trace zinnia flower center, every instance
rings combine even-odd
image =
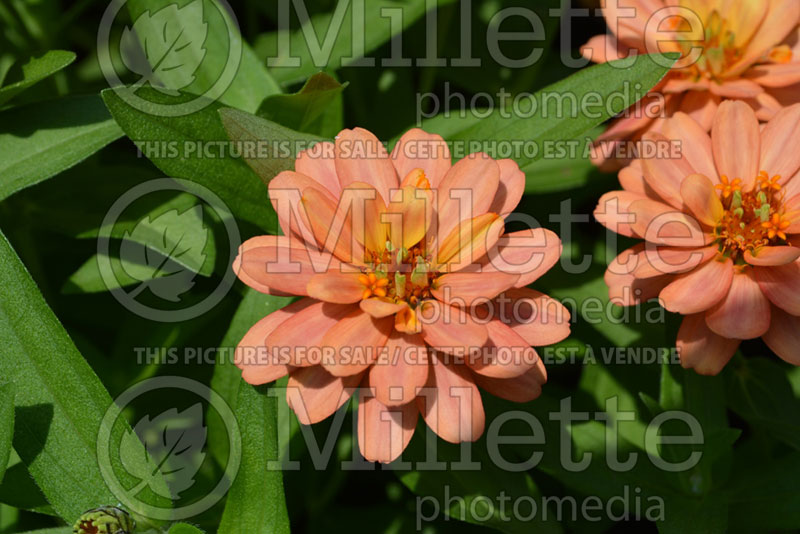
[[[432,281],[438,274],[431,269],[431,263],[426,255],[422,244],[416,245],[409,250],[403,248],[394,249],[389,241],[382,253],[371,252],[372,260],[359,278],[360,282],[365,286],[362,299],[374,297],[386,298],[394,302],[406,302],[413,310],[424,298],[432,298],[431,291]]]
[[[761,171],[758,176],[756,188],[748,192],[742,192],[740,178],[732,180],[723,175],[716,188],[721,191],[724,215],[715,229],[715,234],[722,253],[737,261],[747,251],[753,251],[760,247],[774,244],[780,241],[787,241],[786,229],[791,225],[785,217],[783,207],[784,193],[780,184],[780,176],[770,176],[765,171]]]
[[[704,24],[705,31],[703,40],[700,44],[695,41],[687,40],[680,43],[681,50],[684,56],[688,56],[699,46],[703,49],[699,59],[691,65],[678,70],[679,76],[697,81],[705,77],[716,80],[743,56],[743,48],[736,45],[735,33],[731,29],[728,20],[722,17],[717,10],[713,10]],[[672,19],[677,31],[689,31],[689,24],[684,17],[676,17]]]

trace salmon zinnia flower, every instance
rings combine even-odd
[[[594,216],[612,231],[646,241],[620,254],[609,266],[605,279],[613,299],[627,306],[658,296],[665,309],[685,315],[676,341],[683,366],[704,374],[717,374],[737,350],[741,340],[761,337],[780,358],[800,366],[800,247],[800,172],[800,103],[782,110],[760,130],[754,111],[742,101],[722,102],[713,122],[711,137],[690,116],[680,113],[664,123],[669,136],[680,141],[682,153],[671,159],[638,159],[618,174],[624,190],[611,192],[602,197]]]
[[[448,147],[441,137],[414,128],[401,138],[390,156],[376,137],[364,129],[342,130],[334,143],[323,142],[297,155],[295,170],[282,172],[269,183],[270,196],[284,236],[259,236],[244,243],[233,266],[242,282],[265,293],[303,297],[255,324],[237,347],[237,362],[247,383],[263,384],[288,374],[287,400],[302,424],[316,423],[335,413],[358,388],[358,441],[361,453],[370,461],[390,462],[399,456],[411,439],[419,414],[441,438],[453,443],[476,440],[484,430],[484,411],[478,387],[510,401],[525,402],[537,398],[546,379],[545,369],[532,346],[553,344],[569,335],[569,315],[560,303],[526,287],[559,261],[561,241],[549,230],[535,229],[504,233],[505,219],[520,201],[524,188],[524,175],[512,160],[494,160],[483,154],[474,154],[452,165]]]
[[[678,111],[686,112],[708,131],[719,103],[723,99],[740,99],[752,107],[761,121],[768,120],[783,107],[800,101],[800,44],[798,24],[800,20],[800,2],[793,0],[609,0],[603,2],[603,12],[611,34],[594,36],[582,47],[583,56],[598,63],[626,57],[631,53],[678,52],[683,55],[662,82],[647,96],[636,112],[628,111],[615,121],[600,138],[592,160],[610,171],[626,163],[624,157],[617,158],[613,149],[622,142],[639,140],[644,132],[660,130],[665,119]]]

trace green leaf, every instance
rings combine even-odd
[[[122,438],[124,446],[121,461],[127,472],[138,478],[140,487],[148,486],[162,497],[175,499],[195,484],[195,477],[204,459],[202,449],[206,442],[207,429],[203,421],[202,406],[199,402],[180,412],[175,408],[170,408],[152,418],[147,414],[139,420],[131,431],[125,433]],[[141,439],[145,444],[146,452],[146,462],[141,462],[139,458],[131,455],[131,451],[136,451],[135,444]],[[167,487],[159,487],[159,481],[162,477],[167,483]]]
[[[26,89],[69,65],[75,60],[76,56],[73,52],[58,50],[51,50],[38,57],[33,57],[20,66],[20,80],[14,79],[13,70],[1,81],[5,84],[0,88],[0,107]]]
[[[23,188],[28,187],[53,176],[85,159],[122,135],[122,131],[110,116],[98,95],[65,97],[66,98],[10,109],[0,113],[0,123],[2,127],[0,134],[0,201]]]
[[[397,472],[400,480],[414,493],[422,497],[431,497],[440,507],[439,511],[453,518],[491,528],[507,534],[528,533],[556,534],[564,532],[558,522],[549,514],[546,519],[539,512],[531,519],[525,522],[509,510],[508,506],[502,505],[500,499],[506,499],[505,503],[518,502],[522,498],[532,498],[537,504],[542,502],[542,495],[529,475],[523,472],[512,473],[499,468],[486,451],[485,444],[472,448],[472,460],[481,463],[481,470],[453,468],[453,472],[427,469]],[[423,459],[425,455],[424,431],[417,431],[402,459]],[[461,458],[459,446],[440,441],[436,444],[438,461],[455,462]],[[430,432],[426,439],[436,439]]]
[[[266,183],[283,170],[293,169],[296,153],[323,139],[312,135],[295,132],[265,119],[233,109],[227,108],[220,110],[223,125],[232,141],[245,144],[262,143],[265,148],[269,147],[276,143],[283,143],[286,148],[282,150],[273,149],[270,153],[254,157],[245,156],[245,160],[255,173]],[[266,155],[270,157],[259,157]]]
[[[171,526],[167,534],[204,534],[204,532],[198,528],[192,525],[184,523],[176,523]]]
[[[236,414],[242,435],[242,456],[240,469],[228,495],[219,530],[220,534],[244,532],[256,534],[270,534],[274,532],[289,532],[289,524],[283,493],[282,472],[268,468],[268,461],[279,459],[276,414],[276,398],[267,395],[265,387],[254,388],[243,381],[240,372],[231,361],[220,361],[216,366],[211,385],[228,403]],[[271,296],[248,289],[234,316],[221,344],[222,348],[233,348],[253,325],[267,315],[291,302],[292,298]],[[209,419],[209,434],[212,452],[223,449],[215,443],[227,439],[226,432],[213,424],[215,420]]]
[[[90,293],[98,293],[110,291],[114,289],[131,286],[154,279],[152,276],[161,277],[167,274],[163,269],[155,273],[152,268],[129,261],[123,260],[116,256],[107,256],[96,253],[85,262],[67,279],[62,288],[62,293],[67,294]],[[104,280],[99,267],[100,262],[111,265],[115,275],[108,281]]]
[[[595,166],[588,157],[584,157],[589,140],[593,139],[601,132],[599,127],[586,134],[586,142],[575,143],[574,148],[564,147],[564,153],[554,152],[552,157],[545,156],[520,168],[526,176],[525,194],[532,194],[547,193],[582,187],[588,184],[592,177],[597,171]]]
[[[152,291],[162,298],[175,302],[179,300],[178,296],[192,287],[195,272],[200,270],[207,259],[203,251],[206,247],[210,233],[203,223],[203,208],[199,204],[183,212],[172,210],[154,218],[147,217],[139,221],[129,233],[125,231],[119,253],[121,260],[148,267],[148,271],[140,275],[132,271],[127,272],[144,285],[149,284]],[[157,285],[149,283],[156,278],[168,278],[171,283]]]
[[[723,534],[729,532],[728,511],[728,498],[720,492],[706,495],[701,498],[691,499],[681,497],[665,496],[665,509],[664,520],[657,522],[658,532],[662,534],[682,534],[689,532],[700,534]]]
[[[141,111],[128,105],[112,90],[104,90],[102,96],[113,116],[128,137],[132,139],[147,157],[168,176],[192,180],[208,188],[218,195],[235,216],[268,231],[277,231],[277,221],[268,199],[267,188],[240,158],[232,158],[234,148],[241,154],[242,147],[233,147],[218,115],[219,104],[213,103],[202,110],[188,116],[176,117],[161,117],[154,112]],[[145,95],[147,100],[157,104],[174,104],[191,100],[192,96],[173,97],[159,93],[152,89],[142,88],[138,91]],[[206,147],[213,151],[214,157],[201,156]],[[171,153],[158,147],[173,146],[177,152]],[[270,153],[267,148],[267,160]]]
[[[57,516],[51,505],[47,501],[24,464],[15,451],[12,450],[11,459],[0,487],[0,502],[21,510],[27,510],[46,515]]]
[[[340,131],[337,115],[341,116],[341,94],[347,84],[341,84],[325,73],[317,73],[308,79],[300,91],[291,95],[274,95],[267,98],[259,108],[257,115],[297,131],[317,134],[326,137],[333,137]]]
[[[243,40],[230,15],[220,3],[214,0],[184,0],[166,5],[158,0],[130,0],[127,5],[134,24],[132,28],[126,27],[123,32],[121,47],[126,66],[141,77],[137,86],[149,81],[154,88],[173,94],[178,90],[188,93],[202,95],[211,90],[207,96],[224,104],[252,112],[256,110],[266,96],[280,93],[280,88]],[[221,94],[214,94],[215,83],[227,75],[234,61],[240,62],[231,81]],[[235,56],[237,47],[241,48],[241,56]]]
[[[73,522],[88,509],[118,503],[118,498],[106,487],[96,455],[98,435],[101,429],[101,422],[112,400],[97,377],[79,353],[40,293],[5,237],[0,233],[0,268],[5,288],[4,297],[0,303],[0,342],[15,358],[0,358],[0,375],[15,385],[16,418],[26,424],[15,426],[14,447],[41,489],[59,516],[69,523]],[[126,428],[128,424],[116,424],[112,430],[111,442],[116,444]],[[144,458],[144,448],[137,442],[136,448]]]
[[[734,361],[733,372],[728,375],[729,399],[730,408],[741,417],[760,431],[764,431],[796,450],[800,450],[800,400],[795,395],[782,365],[772,359],[764,358],[741,358]]]
[[[279,468],[269,468],[269,461],[278,462],[279,458],[276,416],[277,412],[277,399],[267,395],[267,387],[254,388],[240,380],[236,410],[243,445],[241,465],[236,478],[229,491],[218,534],[235,534],[241,532],[256,534],[290,533],[289,522],[283,492],[282,473]]]
[[[56,527],[52,528],[49,528],[32,531],[28,531],[19,534],[73,534],[73,531],[71,527]]]
[[[535,107],[535,113],[527,117],[529,106],[519,102],[520,114],[505,108],[495,110],[486,118],[470,116],[466,119],[452,118],[440,115],[423,122],[422,128],[429,132],[438,133],[449,141],[486,141],[495,144],[524,142],[532,149],[515,154],[514,160],[523,167],[541,158],[551,143],[577,139],[588,134],[594,128],[633,105],[664,77],[678,56],[673,54],[662,57],[658,62],[648,55],[638,56],[636,62],[630,68],[620,68],[618,60],[586,68],[533,94],[529,99],[521,99]],[[494,152],[489,145],[486,150],[490,155]],[[633,87],[641,87],[641,91],[635,91]]]
[[[3,480],[4,474],[8,465],[11,452],[14,426],[14,391],[13,384],[4,383],[0,385],[0,482]]]
[[[426,13],[429,3],[425,0],[409,0],[403,3],[392,0],[372,0],[368,2],[337,2],[334,12],[312,16],[304,23],[302,28],[284,36],[288,37],[289,47],[285,48],[281,43],[281,31],[260,35],[253,45],[258,57],[267,59],[267,64],[274,78],[283,85],[304,80],[322,68],[333,71],[350,64],[358,64],[361,56],[351,57],[358,52],[358,48],[363,42],[363,53],[367,54],[390,40],[401,31],[411,26]],[[401,27],[393,28],[392,21],[386,13],[386,8],[400,11]],[[363,6],[363,22],[353,20],[353,6]],[[280,5],[280,9],[288,9],[298,4],[305,10],[305,3],[288,3]],[[438,0],[438,8],[454,3],[456,0]],[[308,17],[308,12],[297,15]]]
[[[727,490],[730,500],[730,525],[735,527],[738,532],[748,532],[797,531],[800,527],[800,494],[797,490],[797,482],[800,477],[800,453],[794,452],[779,458],[769,459],[760,454],[748,456],[742,459]]]

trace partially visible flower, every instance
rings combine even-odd
[[[537,398],[546,379],[545,368],[531,345],[548,345],[568,336],[570,316],[559,302],[526,287],[554,265],[562,252],[559,238],[549,230],[539,229],[504,233],[504,219],[516,207],[524,190],[524,175],[512,160],[494,160],[483,154],[474,154],[452,165],[448,147],[441,138],[414,128],[400,139],[390,157],[376,137],[363,129],[341,131],[334,143],[321,143],[299,154],[293,171],[280,172],[268,185],[284,236],[259,236],[244,243],[233,266],[241,281],[265,293],[297,295],[303,298],[261,320],[248,332],[237,349],[237,362],[247,383],[262,384],[289,374],[287,400],[302,424],[312,424],[329,417],[359,388],[358,444],[365,459],[389,463],[401,454],[411,439],[419,413],[438,435],[449,442],[474,441],[484,432],[484,413],[478,386],[508,400],[523,402]]]
[[[722,102],[713,122],[711,136],[688,115],[681,113],[665,122],[664,129],[671,138],[680,140],[683,153],[675,159],[638,159],[618,174],[623,190],[608,193],[601,198],[594,215],[603,224],[617,233],[646,240],[621,254],[610,264],[605,278],[612,298],[622,305],[631,305],[658,296],[665,309],[685,315],[677,340],[682,365],[703,374],[717,374],[737,350],[741,340],[761,337],[781,359],[800,365],[800,224],[800,103],[782,110],[761,129],[754,112],[747,104],[737,101]]]
[[[632,53],[680,52],[683,57],[660,84],[644,100],[644,106],[617,119],[599,138],[593,160],[604,169],[613,170],[628,162],[615,156],[615,147],[620,143],[639,140],[645,132],[660,131],[665,119],[680,111],[689,115],[708,131],[720,101],[726,99],[742,100],[752,107],[761,121],[769,120],[782,108],[800,101],[800,1],[791,0],[610,0],[603,3],[604,13],[611,34],[598,35],[590,39],[582,49],[584,56],[596,62],[604,62],[625,57]]]
[[[135,523],[131,517],[126,511],[114,506],[107,506],[90,510],[84,513],[76,522],[73,527],[73,534],[133,534],[135,527]]]

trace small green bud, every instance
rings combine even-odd
[[[395,286],[396,296],[399,298],[405,298],[405,291],[406,283],[407,279],[405,275],[399,272],[395,272]]]
[[[426,286],[428,281],[427,276],[427,269],[425,265],[419,262],[415,267],[411,275],[411,281],[413,285],[422,287]]]
[[[106,506],[87,511],[79,518],[73,527],[73,534],[130,534],[134,531],[135,523],[129,514],[125,511],[117,507],[111,506]]]
[[[762,222],[765,222],[769,220],[770,212],[770,206],[767,202],[767,204],[762,204],[761,208],[760,209],[760,218]]]
[[[742,205],[742,194],[740,190],[735,190],[732,197],[731,206],[734,208],[740,208]]]

